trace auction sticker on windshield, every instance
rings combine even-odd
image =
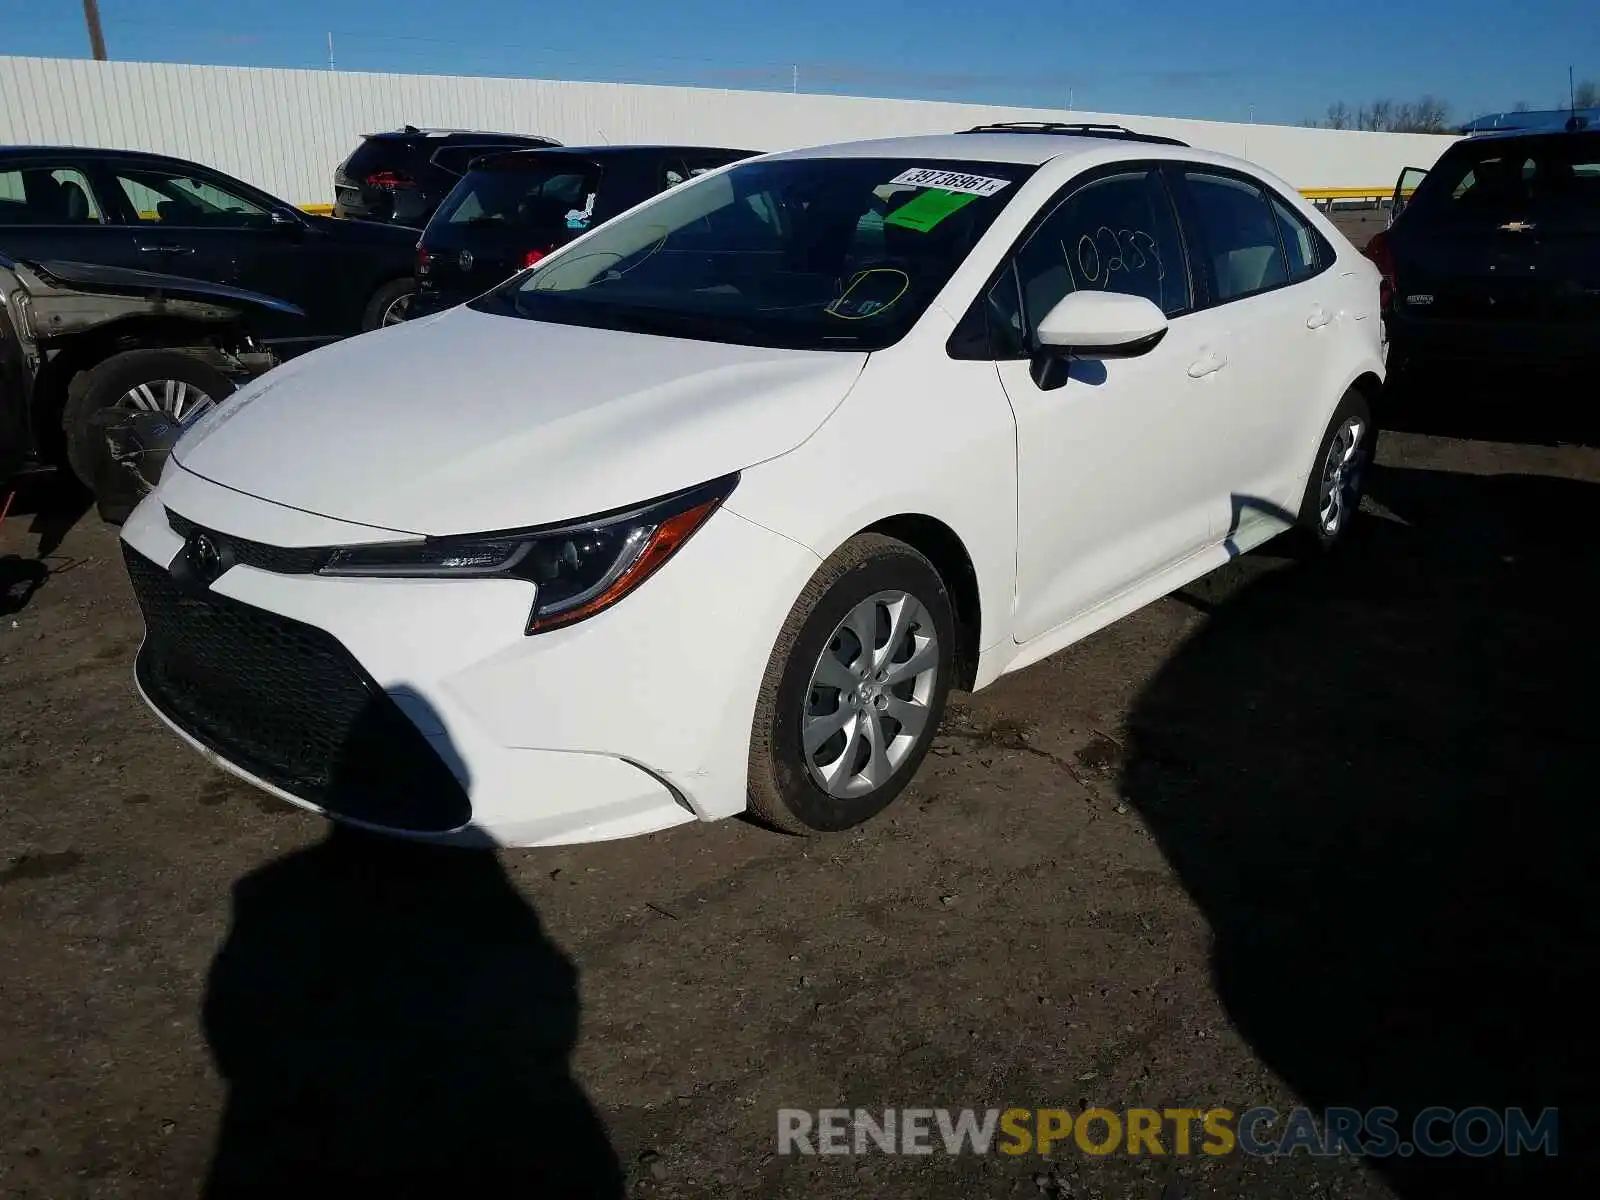
[[[936,188],[951,192],[967,193],[978,196],[992,196],[1008,186],[1009,180],[972,175],[958,172],[928,168],[914,168],[904,172],[890,182],[896,184]]]

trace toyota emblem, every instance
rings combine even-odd
[[[459,255],[458,259],[458,263],[461,270],[466,271],[472,268],[474,260],[472,253],[468,250],[462,250]]]
[[[223,572],[224,566],[221,551],[207,534],[199,534],[192,539],[188,549],[189,562],[196,576],[208,584],[215,581]]]

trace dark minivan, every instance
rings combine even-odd
[[[361,144],[336,169],[334,178],[335,216],[423,228],[439,204],[461,178],[473,158],[496,151],[561,145],[556,139],[538,135],[459,130],[425,129],[410,125],[398,130],[364,135]]]
[[[1452,144],[1429,171],[1408,167],[1395,191],[1393,225],[1373,238],[1365,251],[1383,271],[1383,301],[1391,344],[1391,371],[1425,363],[1563,363],[1600,357],[1600,133],[1574,121],[1570,129],[1482,135]],[[1408,183],[1421,175],[1409,202],[1404,198]]]
[[[495,154],[477,159],[430,220],[417,247],[417,291],[409,315],[413,317],[471,300],[579,235],[645,200],[696,175],[754,155],[754,151],[720,148],[669,146],[557,147]]]

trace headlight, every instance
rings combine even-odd
[[[559,525],[477,535],[429,538],[418,541],[366,545],[336,549],[319,573],[330,576],[437,578],[516,578],[535,584],[535,600],[524,632],[530,634],[579,621],[615,604],[657,570],[711,515],[738,483],[737,473],[700,486],[624,510]]]

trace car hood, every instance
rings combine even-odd
[[[536,322],[459,308],[333,344],[274,369],[201,418],[172,451],[183,468],[222,486],[323,516],[411,533],[437,535],[498,530],[583,517],[663,495],[783,454],[807,439],[846,396],[865,364],[867,354],[770,349]]]

